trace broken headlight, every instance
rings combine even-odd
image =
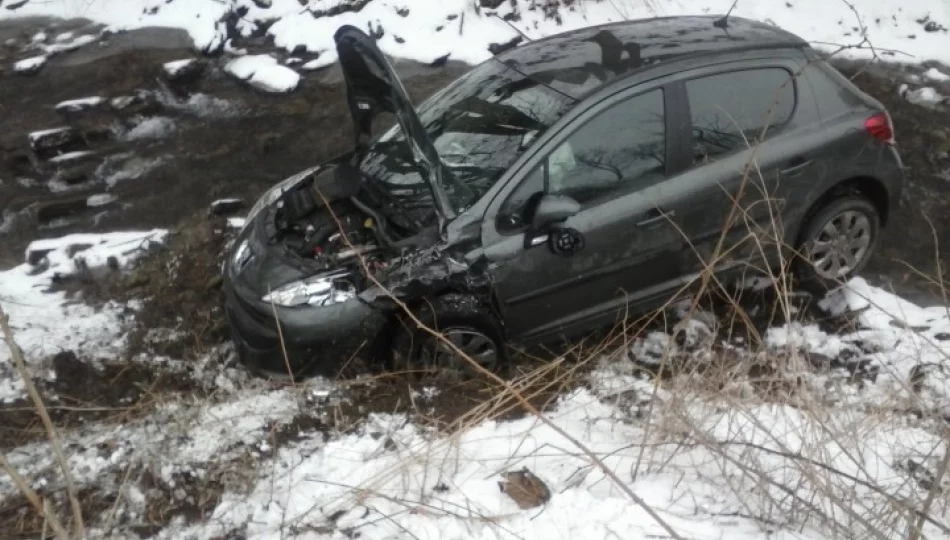
[[[262,301],[284,307],[294,307],[306,305],[315,306],[327,306],[342,303],[356,297],[356,289],[346,278],[346,273],[316,276],[284,285],[276,289],[263,297]]]

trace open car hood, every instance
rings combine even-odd
[[[369,143],[373,118],[381,112],[389,112],[395,116],[421,175],[428,184],[434,201],[441,225],[457,216],[445,190],[443,179],[444,170],[438,154],[403,86],[391,65],[377,46],[375,40],[358,28],[350,25],[343,25],[333,34],[339,61],[347,86],[347,99],[356,132],[356,143],[358,154]]]

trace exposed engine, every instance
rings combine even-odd
[[[280,240],[289,251],[315,265],[319,271],[347,266],[366,264],[374,274],[385,265],[384,250],[379,239],[376,220],[357,209],[350,201],[338,201],[331,206],[333,212],[315,210],[294,221],[281,220],[279,215],[277,224]]]

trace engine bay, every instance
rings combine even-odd
[[[348,266],[365,264],[371,272],[376,273],[386,265],[386,251],[379,239],[377,230],[378,224],[375,218],[360,211],[348,200],[331,203],[330,211],[314,209],[303,216],[291,221],[285,213],[278,211],[277,216],[278,241],[282,243],[287,251],[304,260],[318,271],[323,271]]]

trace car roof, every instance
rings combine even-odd
[[[644,71],[657,64],[703,55],[749,50],[805,47],[809,44],[798,36],[770,24],[745,18],[730,16],[724,28],[719,22],[724,17],[715,15],[661,17],[604,24],[566,32],[529,42],[494,57],[524,75],[573,98],[578,99],[604,85],[635,72]]]

